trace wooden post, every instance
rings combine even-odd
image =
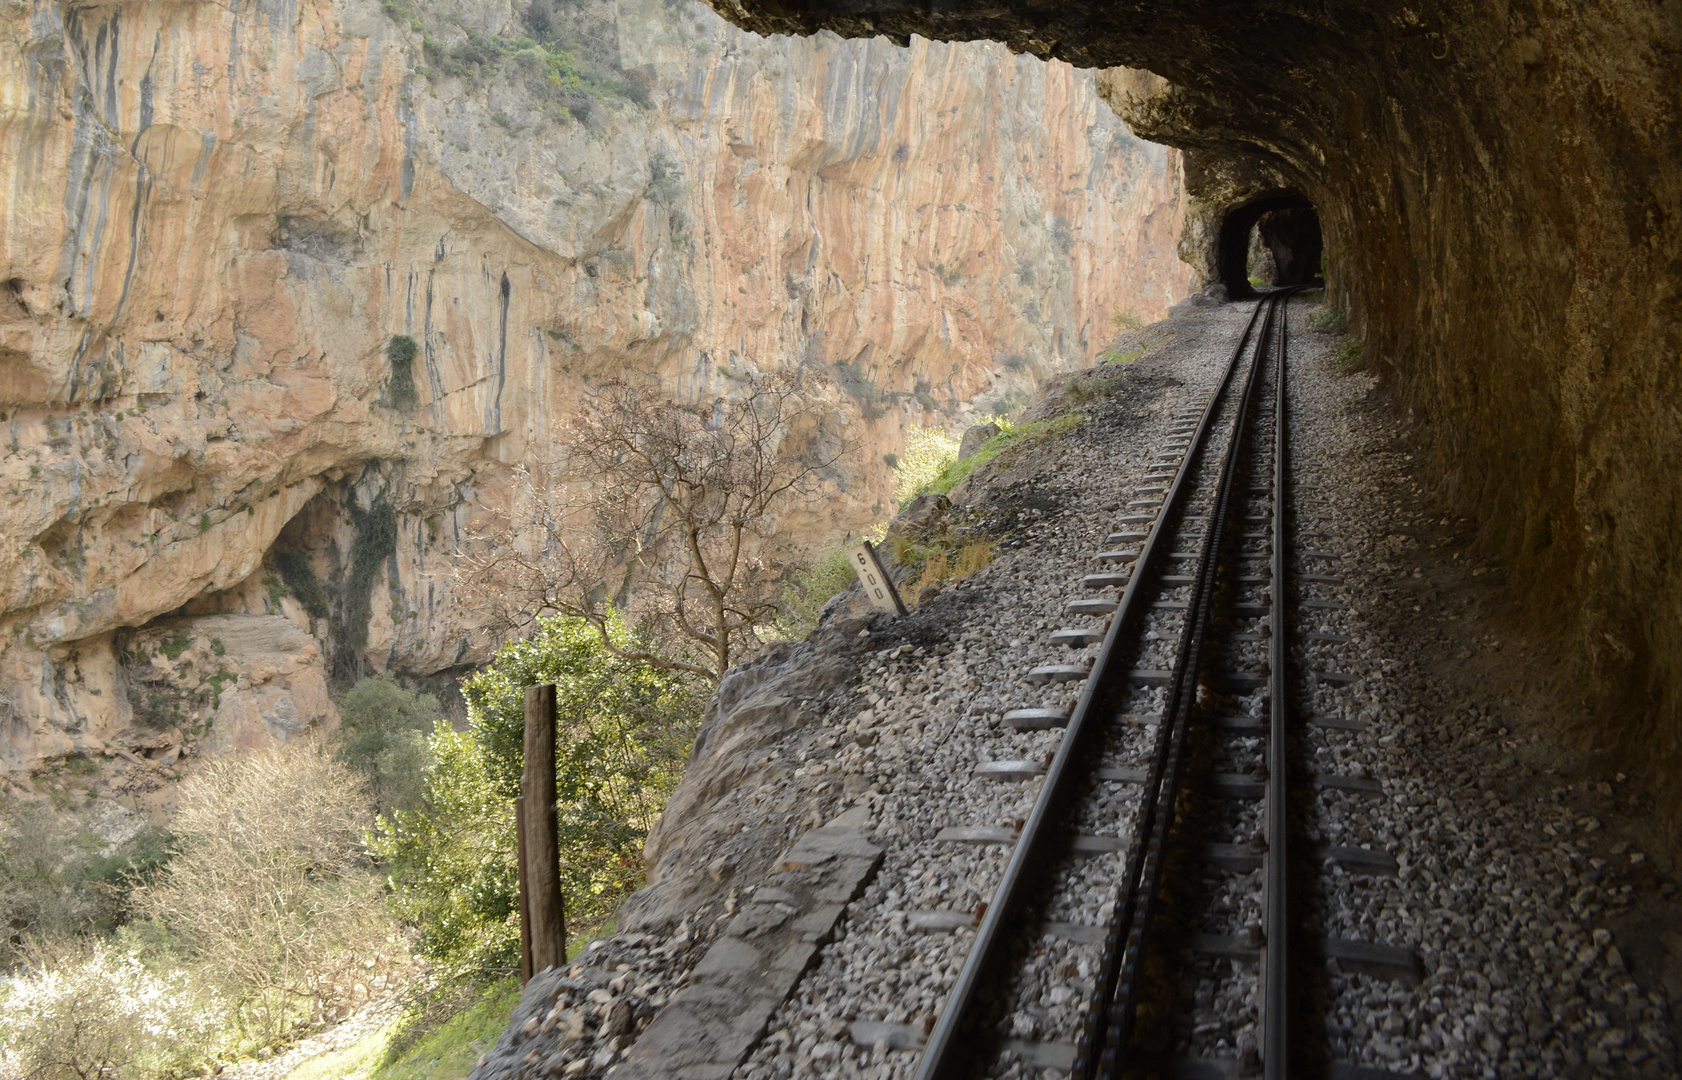
[[[560,887],[556,803],[556,689],[553,683],[526,688],[524,726],[524,766],[522,775],[521,832],[524,843],[525,940],[530,942],[530,972],[535,975],[551,967],[560,967],[566,962],[566,936],[563,901]]]

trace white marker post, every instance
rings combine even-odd
[[[852,550],[850,557],[860,583],[876,610],[904,615],[908,612],[870,542],[865,540],[860,546]]]

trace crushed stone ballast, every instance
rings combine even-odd
[[[1099,559],[1123,565],[1124,572],[1081,579],[1100,599],[1070,601],[1073,614],[1108,617],[1108,624],[1060,628],[1051,638],[1074,648],[1103,642],[1095,657],[1032,669],[1028,679],[1080,681],[1085,688],[1073,712],[1049,718],[1042,709],[1008,711],[1003,720],[1067,728],[1020,837],[1005,829],[948,828],[935,841],[1011,843],[1013,854],[919,1063],[918,1080],[1047,1069],[1084,1079],[1162,1070],[1177,1074],[1300,1073],[1324,1048],[1291,1037],[1315,1019],[1314,994],[1291,975],[1310,957],[1379,975],[1415,975],[1414,953],[1381,943],[1307,937],[1289,853],[1310,850],[1291,841],[1293,780],[1321,798],[1383,791],[1367,777],[1305,773],[1291,761],[1293,715],[1274,704],[1295,697],[1288,646],[1302,620],[1286,618],[1287,484],[1282,372],[1287,354],[1283,293],[1257,305],[1212,399],[1171,428],[1153,467],[1162,481],[1139,487]],[[1318,852],[1364,875],[1396,866],[1382,849],[1360,847]],[[1017,781],[1034,774],[1031,761],[984,762],[976,774]],[[912,922],[932,931],[958,929],[960,912],[913,912]],[[1108,896],[1093,904],[1093,882],[1111,882]]]
[[[651,886],[625,905],[618,934],[529,985],[509,1028],[474,1077],[914,1077],[988,916],[1119,601],[1182,464],[1250,310],[1230,305],[1171,320],[1167,344],[1129,366],[1119,393],[1080,402],[1089,421],[1059,441],[978,472],[943,511],[961,529],[1010,536],[996,561],[897,620],[832,611],[814,637],[729,673],[710,709],[687,778],[650,842]],[[1460,761],[1401,751],[1444,724],[1408,711],[1420,684],[1363,616],[1385,500],[1356,466],[1365,450],[1347,418],[1364,380],[1339,375],[1327,340],[1292,336],[1289,456],[1253,451],[1240,464],[1214,643],[1194,697],[1181,823],[1162,850],[1175,888],[1159,919],[1167,937],[1141,991],[1169,1016],[1139,1048],[1178,1070],[1200,1059],[1221,1076],[1262,1065],[1268,793],[1274,597],[1287,601],[1289,700],[1299,717],[1288,739],[1289,870],[1305,1017],[1292,1031],[1303,1052],[1347,1075],[1487,1076],[1672,1075],[1665,987],[1632,977],[1599,919],[1630,896],[1587,868],[1552,813],[1460,794],[1431,770]],[[989,1076],[1066,1076],[1077,1055],[1089,995],[1105,971],[1104,943],[1174,675],[1174,651],[1197,594],[1196,542],[1165,542],[1133,653],[1121,670],[1123,728],[1105,743],[1066,835],[1068,858],[1036,879],[1034,900],[1012,921],[1008,969],[983,988],[984,1017],[967,1029]],[[1274,462],[1290,466],[1294,540],[1276,545],[1266,504]],[[1257,415],[1270,432],[1276,381],[1262,372]],[[1486,808],[1514,835],[1512,862],[1498,854]],[[1188,507],[1212,500],[1213,480],[1187,474]],[[1221,403],[1213,452],[1238,405]]]

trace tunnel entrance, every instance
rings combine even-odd
[[[1252,277],[1261,279],[1264,288],[1314,284],[1320,280],[1323,245],[1318,217],[1311,203],[1297,192],[1286,192],[1256,199],[1229,212],[1221,228],[1219,260],[1220,277],[1230,300],[1257,295]]]

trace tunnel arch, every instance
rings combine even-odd
[[[1312,203],[1298,191],[1286,190],[1254,198],[1228,211],[1220,229],[1217,272],[1230,300],[1257,295],[1249,279],[1249,261],[1252,231],[1260,227],[1261,241],[1272,255],[1276,271],[1271,284],[1278,286],[1314,284],[1320,278],[1323,243],[1318,215]]]

